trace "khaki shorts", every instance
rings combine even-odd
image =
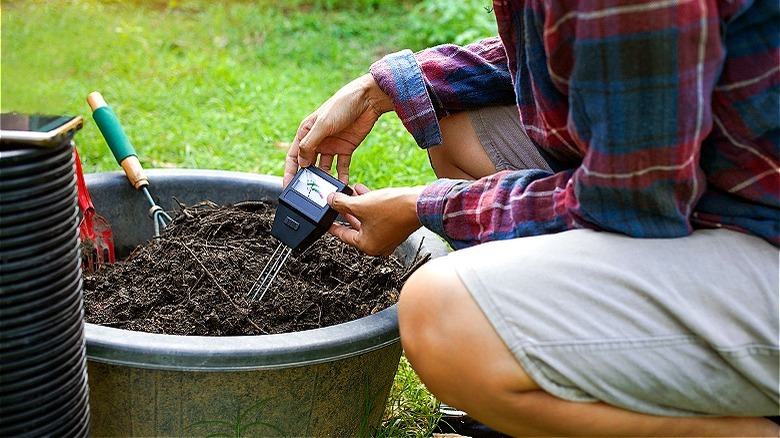
[[[539,169],[550,170],[550,168],[520,125],[518,109],[514,106],[497,106],[468,111],[472,125],[486,152],[498,171],[524,169]]]
[[[611,233],[580,230],[487,243],[451,253],[447,258],[504,342],[528,374],[546,391],[565,400],[584,402],[600,401],[632,411],[669,416],[771,416],[780,414],[780,285],[779,250],[762,239],[731,230],[699,230],[687,237],[672,239],[637,239]],[[528,163],[523,153],[505,152],[513,144],[492,133],[489,112],[479,111],[471,115],[480,138],[497,166],[524,168]]]
[[[528,374],[546,391],[565,400],[587,402],[601,401],[630,410],[651,414],[675,416],[717,415],[771,416],[780,412],[780,361],[778,341],[778,250],[760,238],[721,229],[695,231],[691,236],[673,239],[635,239],[611,233],[581,230],[487,243],[451,253],[447,258],[504,342]]]

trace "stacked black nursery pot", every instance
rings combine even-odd
[[[78,236],[79,213],[74,167],[72,134],[44,147],[23,143],[3,142],[0,146],[0,437],[49,436],[64,437],[89,435],[89,413],[83,311],[80,252]]]

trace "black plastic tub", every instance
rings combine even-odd
[[[68,140],[57,146],[45,148],[3,144],[0,148],[0,436],[26,437],[51,436],[87,436],[89,428],[89,412],[78,228],[79,216],[72,143]]]
[[[285,334],[225,337],[180,336],[143,333],[86,324],[86,333],[93,435],[134,436],[206,435],[231,432],[224,424],[235,424],[240,412],[246,424],[259,422],[245,430],[243,434],[267,436],[364,436],[379,423],[401,354],[396,305],[370,316],[325,328]],[[281,178],[234,172],[194,170],[149,170],[150,191],[165,210],[175,210],[172,196],[189,205],[207,199],[219,204],[262,199],[275,201],[281,191]],[[97,209],[111,223],[118,255],[123,256],[153,235],[153,222],[147,217],[148,206],[143,196],[131,187],[122,173],[88,174],[86,181]],[[422,240],[422,251],[435,257],[447,253],[446,247],[434,234],[422,229],[409,238],[396,253],[409,263]]]

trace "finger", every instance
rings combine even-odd
[[[341,213],[341,215],[352,227],[352,228],[360,230],[362,225],[360,220],[355,216],[349,213]],[[353,192],[352,196],[356,196],[364,194],[370,191],[364,184],[358,184],[353,187]]]
[[[328,202],[350,225],[354,230],[362,230],[362,223],[352,212],[350,207],[343,202],[350,202],[349,196],[339,193],[333,193],[328,198]],[[336,203],[334,207],[334,202]]]
[[[299,144],[299,165],[302,167],[306,167],[316,161],[316,148],[320,143],[328,134],[326,124],[321,118],[316,118],[308,132],[301,140]]]
[[[330,206],[344,217],[346,218],[347,215],[354,215],[354,214],[351,208],[352,203],[349,195],[337,192],[335,192],[328,195],[327,201]]]
[[[354,191],[357,195],[362,195],[367,193],[371,191],[368,187],[360,183],[358,183],[353,187]]]
[[[343,193],[335,192],[328,195],[328,204],[350,223],[354,228],[360,228],[360,220],[356,217],[358,217],[352,210],[352,197]]]
[[[286,157],[285,162],[285,166],[283,180],[283,187],[286,187],[291,181],[297,172],[299,167],[298,160],[298,144],[294,141],[289,150]]]
[[[285,170],[283,180],[283,187],[286,187],[296,174],[301,164],[300,161],[300,143],[302,139],[306,137],[310,129],[314,115],[310,115],[301,122],[286,157],[285,166]]]
[[[321,154],[319,160],[318,167],[323,170],[329,174],[331,173],[332,165],[332,164],[334,160],[334,156],[332,155]]]
[[[353,229],[361,230],[362,225],[359,219],[353,215],[351,214],[342,214],[341,216],[348,222]]]
[[[344,154],[338,155],[337,162],[337,173],[339,181],[345,184],[349,184],[349,168],[351,161],[351,155]]]
[[[341,224],[335,223],[329,229],[330,233],[343,242],[359,249],[359,231]]]

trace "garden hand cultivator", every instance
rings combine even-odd
[[[87,101],[93,111],[93,118],[104,137],[116,160],[120,164],[133,187],[137,190],[142,191],[150,205],[149,216],[153,219],[155,236],[159,236],[162,230],[173,220],[160,206],[156,204],[149,190],[149,182],[134,149],[126,135],[118,119],[99,92],[92,92],[87,97]]]
[[[74,146],[73,150],[77,180],[78,196],[78,203],[82,213],[82,219],[79,225],[80,238],[84,247],[84,255],[86,259],[85,267],[89,272],[93,272],[105,262],[114,263],[115,259],[113,239],[113,234],[107,219],[97,214],[87,189],[79,155]]]

